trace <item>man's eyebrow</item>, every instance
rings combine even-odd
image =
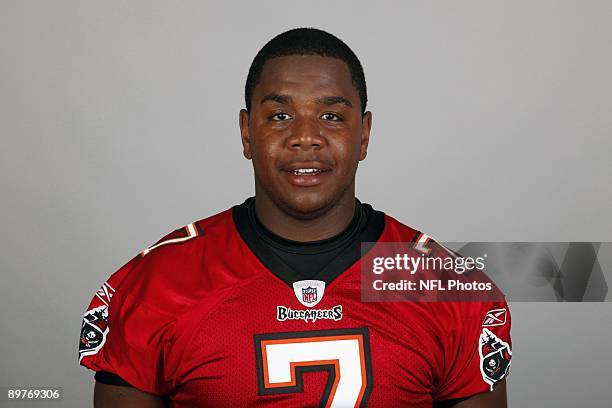
[[[353,106],[349,100],[344,97],[340,96],[327,96],[316,99],[316,102],[327,105],[343,104],[349,107]],[[275,93],[274,92],[266,95],[261,99],[260,104],[262,104],[268,101],[276,102],[282,104],[287,104],[292,101],[292,97],[288,95]]]
[[[260,104],[262,104],[267,101],[271,101],[283,104],[286,104],[290,102],[292,98],[288,95],[281,94],[275,93],[270,93],[265,96],[261,99]]]
[[[347,99],[341,96],[328,96],[317,99],[317,102],[322,103],[326,105],[331,105],[340,103],[345,105],[349,107],[353,106],[351,102]]]

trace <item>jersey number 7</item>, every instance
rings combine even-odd
[[[308,371],[328,371],[328,380],[319,405],[326,408],[347,407],[362,407],[366,405],[372,388],[372,375],[368,328],[348,329],[279,333],[255,335],[255,345],[259,395],[298,393],[303,392],[302,374]]]

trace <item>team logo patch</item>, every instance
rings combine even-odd
[[[485,327],[500,326],[506,324],[507,313],[506,309],[495,309],[488,311],[483,322],[482,326]]]
[[[510,366],[512,354],[509,344],[505,342],[488,329],[484,328],[480,336],[479,344],[480,364],[481,373],[485,382],[490,385],[490,390],[493,391],[495,384],[503,379],[508,372]]]
[[[85,356],[95,354],[104,344],[108,330],[107,320],[108,316],[108,306],[102,305],[86,312],[83,319],[80,337],[79,350],[80,359]]]
[[[304,280],[293,283],[294,292],[299,302],[303,305],[307,307],[314,307],[322,300],[325,288],[325,282],[317,280]]]

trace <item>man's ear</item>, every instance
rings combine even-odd
[[[239,124],[241,136],[241,140],[243,147],[243,154],[245,158],[250,160],[252,157],[250,138],[249,125],[249,113],[245,109],[241,109],[239,115]]]
[[[367,155],[367,151],[369,142],[372,122],[372,112],[368,111],[363,114],[362,120],[362,127],[360,147],[360,155],[359,160],[361,161],[365,159]]]

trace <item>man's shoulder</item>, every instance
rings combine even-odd
[[[236,232],[234,227],[231,208],[194,222],[172,231],[141,252],[113,274],[103,286],[112,288],[114,296],[121,298],[121,303],[137,304],[154,309],[162,313],[179,314],[212,292],[223,290],[223,279],[212,279],[207,268],[210,259],[231,241],[235,241]]]
[[[174,230],[165,235],[152,245],[144,250],[139,255],[144,258],[147,257],[157,259],[176,255],[180,255],[196,246],[205,242],[202,237],[208,236],[212,237],[225,234],[232,233],[231,216],[232,208],[230,208],[205,218],[198,220]],[[211,240],[206,240],[207,244]]]
[[[183,226],[168,233],[137,255],[140,265],[156,268],[160,266],[170,266],[167,264],[183,263],[192,261],[194,257],[201,256],[206,247],[234,234],[235,232],[231,215],[232,207],[225,210]]]
[[[230,242],[235,243],[231,213],[232,208],[189,224],[173,231],[137,255],[111,275],[94,294],[84,316],[79,350],[81,358],[95,355],[104,344],[110,327],[114,327],[113,332],[121,334],[124,327],[135,327],[145,332],[154,324],[168,328],[197,304],[205,308],[222,298],[231,291],[232,286],[229,279],[221,276],[212,276],[215,268],[210,268],[207,260]],[[105,370],[93,362],[89,367],[98,370]]]
[[[449,248],[443,243],[418,229],[405,224],[392,216],[385,214],[385,231],[379,242],[389,246],[379,249],[379,253],[389,255],[399,248],[405,250],[407,244],[408,252],[420,256],[440,258],[441,260],[463,258],[463,255]],[[417,306],[425,311],[424,315],[438,321],[460,323],[472,319],[484,319],[490,310],[509,310],[502,292],[492,283],[491,295],[487,297],[469,297],[447,301],[418,303]],[[457,279],[469,281],[473,278],[487,283],[489,279],[483,271],[476,270],[472,273],[464,274],[457,272]]]

